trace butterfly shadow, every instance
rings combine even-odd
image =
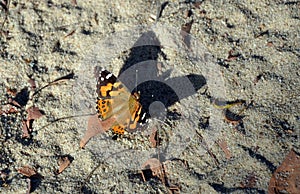
[[[137,40],[131,49],[128,56],[119,72],[118,79],[127,86],[130,91],[135,92],[139,92],[140,96],[140,102],[146,115],[146,118],[158,116],[162,113],[169,107],[182,99],[194,94],[202,87],[206,84],[206,80],[204,76],[197,74],[191,74],[175,77],[170,77],[172,69],[162,72],[162,63],[158,62],[160,57],[168,61],[167,55],[160,49],[163,47],[153,31],[147,31]],[[161,103],[165,106],[156,106],[150,107],[157,102]],[[173,112],[167,112],[167,116]]]

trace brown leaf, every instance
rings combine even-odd
[[[268,42],[267,45],[269,47],[273,46],[274,45],[273,42]]]
[[[163,173],[163,168],[161,162],[156,158],[151,158],[147,160],[142,166],[143,169],[150,169],[152,173],[152,175],[156,177],[161,178]]]
[[[297,153],[292,149],[286,157],[282,163],[276,170],[273,174],[271,178],[269,183],[268,192],[269,194],[282,193],[300,193],[300,155]]]
[[[71,32],[64,36],[64,38],[66,38],[73,35],[76,31],[76,29],[72,30]]]
[[[31,86],[31,90],[35,90],[36,88],[36,84],[34,79],[29,79],[28,81]]]
[[[5,181],[7,179],[8,175],[8,173],[3,170],[0,171],[0,176],[3,181]]]
[[[230,159],[232,157],[231,153],[229,149],[226,141],[222,139],[221,139],[217,141],[217,143],[225,154],[226,159]]]
[[[227,61],[229,62],[230,61],[236,60],[240,55],[241,54],[235,53],[234,54],[234,50],[230,50],[228,53],[228,56],[226,60]]]
[[[253,171],[252,173],[248,174],[246,178],[243,182],[240,183],[242,189],[243,188],[255,188],[258,178]]]
[[[7,105],[3,105],[0,110],[0,115],[5,114],[12,114],[20,112],[14,107],[10,104],[5,104]]]
[[[70,1],[73,3],[71,4],[76,6],[77,5],[77,1],[75,0]]]
[[[22,138],[29,138],[30,136],[30,130],[28,124],[27,126],[27,122],[28,121],[24,120],[22,122],[22,129],[23,135],[22,133]]]
[[[150,142],[152,147],[154,148],[157,147],[157,129],[155,128],[153,128],[151,133],[149,139]]]
[[[97,114],[96,114],[92,116],[91,116],[88,121],[88,125],[85,133],[83,138],[81,139],[80,144],[80,148],[84,148],[86,144],[87,144],[90,139],[98,134],[103,133],[107,131],[111,128],[112,124],[115,120],[116,119],[112,117],[104,121],[102,121],[99,119]]]
[[[7,113],[10,114],[17,113],[20,112],[13,107],[11,107],[8,111]]]
[[[7,94],[15,97],[17,94],[17,90],[16,89],[6,88],[6,92]]]
[[[9,103],[10,103],[15,106],[21,108],[22,107],[17,101],[10,98],[9,100],[8,98]]]
[[[37,107],[31,107],[26,110],[28,112],[27,119],[28,120],[35,120],[39,118],[44,115],[44,112],[42,111]]]
[[[200,9],[200,7],[202,3],[203,2],[199,2],[195,1],[197,2],[192,3],[193,6],[199,9]]]
[[[71,163],[71,162],[68,156],[64,156],[66,157],[60,157],[58,162],[59,166],[59,168],[57,172],[57,174],[59,174],[65,170]]]
[[[38,175],[38,174],[32,167],[26,166],[24,166],[18,169],[18,173],[19,173],[25,176],[30,178],[31,177]]]
[[[183,39],[183,41],[188,48],[190,49],[191,47],[191,40],[190,40],[191,38],[189,34],[190,33],[193,22],[193,20],[190,21],[192,22],[187,23],[183,25],[182,24],[180,35],[181,33],[181,35]]]
[[[192,22],[189,22],[181,26],[183,27],[180,29],[188,34],[190,33],[193,22],[193,20],[190,21]]]

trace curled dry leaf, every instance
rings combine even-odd
[[[282,193],[300,193],[300,155],[293,150],[291,150],[282,163],[276,170],[273,174],[271,178],[269,183],[268,192],[269,194]]]
[[[32,188],[32,184],[31,184],[33,179],[37,179],[44,178],[41,175],[36,172],[36,170],[31,167],[27,166],[24,166],[18,169],[18,173],[19,173],[27,177],[27,179],[26,179],[28,184],[27,191],[26,193],[28,194],[30,193]]]
[[[232,124],[237,124],[241,122],[244,117],[243,115],[239,115],[232,112],[228,109],[225,109],[224,112],[223,111],[225,121]]]
[[[218,99],[212,99],[212,103],[215,108],[222,109],[228,109],[232,107],[237,105],[241,105],[245,103],[245,101],[243,100],[227,101],[222,100]]]
[[[217,143],[225,154],[226,159],[230,159],[232,157],[231,153],[229,149],[226,141],[222,139],[221,139],[217,141]]]
[[[87,144],[90,139],[98,134],[103,133],[110,129],[110,128],[112,124],[115,120],[113,117],[108,119],[104,121],[101,121],[98,117],[98,115],[93,115],[92,117],[91,115],[88,121],[88,125],[85,133],[83,138],[81,139],[80,144],[80,148],[84,148],[86,144]]]
[[[152,147],[154,148],[157,147],[157,129],[155,128],[153,128],[151,133],[149,139],[150,142]]]
[[[64,156],[66,157],[60,157],[58,161],[59,167],[58,172],[57,170],[57,174],[59,174],[65,170],[71,163],[71,162],[68,156]]]
[[[19,173],[25,176],[31,178],[29,177],[37,176],[38,174],[32,167],[26,166],[24,166],[18,169],[18,173]]]
[[[33,120],[35,120],[39,118],[44,115],[44,112],[42,111],[37,107],[31,107],[26,110],[28,114],[27,116],[27,120],[23,120],[22,123],[22,132],[23,130],[22,138],[29,138],[32,131],[32,124]]]
[[[163,166],[160,161],[156,158],[151,158],[149,159],[142,165],[142,169],[148,169],[152,172],[152,176],[157,177],[162,181],[164,182],[164,173]],[[143,177],[144,181],[146,181],[146,179],[142,170],[141,173]]]
[[[30,132],[31,132],[27,124],[27,122],[28,121],[24,120],[22,122],[22,130],[23,134],[22,132],[22,138],[29,138],[30,136]]]
[[[42,111],[37,107],[31,107],[26,110],[28,114],[27,117],[28,122],[30,120],[35,120],[39,118],[44,115],[44,112]]]

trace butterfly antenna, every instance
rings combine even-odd
[[[136,81],[135,79],[136,92],[138,92],[138,86],[137,82],[138,78],[138,70],[136,68],[135,72],[136,70]]]

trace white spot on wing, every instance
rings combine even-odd
[[[142,116],[141,120],[145,120],[144,119],[146,115],[146,114],[145,112]]]
[[[112,77],[113,74],[111,73],[107,75],[106,78],[106,79],[110,79],[108,78]]]

